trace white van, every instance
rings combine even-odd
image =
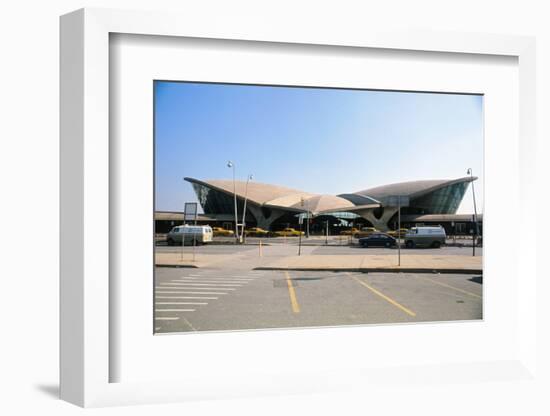
[[[420,226],[416,227],[412,227],[405,235],[405,244],[407,248],[420,247],[425,247],[440,248],[446,241],[446,234],[445,229],[441,226]]]
[[[213,229],[209,226],[198,226],[185,225],[173,227],[167,235],[166,240],[168,245],[182,244],[182,240],[186,244],[193,244],[194,240],[198,244],[205,244],[213,241]]]

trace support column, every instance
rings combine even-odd
[[[268,217],[264,217],[261,207],[253,205],[250,205],[247,207],[255,218],[257,223],[257,227],[268,230],[273,222],[277,219],[284,215],[285,212],[280,210],[270,208],[272,214]]]
[[[379,230],[384,232],[389,230],[388,222],[393,216],[393,215],[397,213],[398,209],[397,207],[384,207],[384,211],[380,219],[378,219],[374,216],[373,209],[357,211],[355,213],[372,223],[375,228]]]

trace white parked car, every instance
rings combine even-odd
[[[186,244],[192,244],[196,241],[196,244],[205,244],[213,240],[213,229],[209,226],[199,226],[184,225],[173,227],[167,235],[166,240],[169,245],[182,244],[182,240]]]
[[[425,247],[440,248],[446,241],[446,234],[445,229],[441,226],[419,226],[417,227],[413,227],[406,233],[404,238],[406,247],[408,248],[419,247]]]

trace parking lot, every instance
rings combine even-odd
[[[224,245],[212,245],[193,247],[157,247],[157,251],[168,252],[184,251],[188,255],[192,250],[205,255],[218,256],[224,260],[211,267],[191,268],[157,267],[155,280],[155,332],[160,333],[302,327],[468,320],[482,319],[482,276],[478,274],[399,273],[366,273],[338,271],[254,270],[262,261],[296,255],[297,246],[290,244],[264,247],[260,258],[258,246]],[[312,246],[302,248],[307,255],[344,255],[362,252],[396,255],[396,249],[366,249],[342,246]],[[419,254],[433,252],[461,256],[471,256],[471,247],[444,247],[440,249],[420,249],[402,250],[405,256],[407,252]],[[478,248],[476,254],[482,254]]]

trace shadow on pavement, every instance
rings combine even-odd
[[[469,279],[467,280],[469,280],[476,283],[482,284],[483,277],[482,276],[482,275],[478,276],[475,276]]]

